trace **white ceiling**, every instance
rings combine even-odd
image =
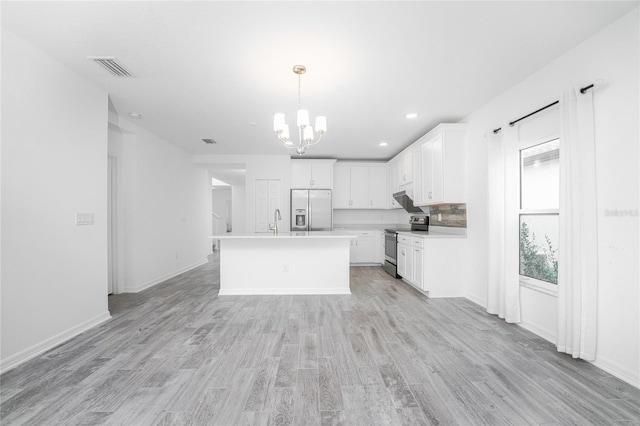
[[[296,108],[297,77],[291,70],[294,64],[306,64],[308,71],[302,78],[302,104],[313,116],[326,114],[329,129],[322,142],[310,149],[307,158],[389,159],[440,122],[456,122],[638,5],[638,1],[470,2],[209,2],[151,1],[129,2],[13,2],[1,2],[1,24],[108,91],[113,107],[121,116],[136,111],[144,116],[136,123],[194,154],[292,154],[277,141],[271,125],[274,112],[283,112],[293,118]],[[136,76],[130,79],[115,78],[89,60],[86,56],[113,56]],[[214,138],[217,145],[204,145],[201,138]],[[404,114],[417,111],[419,117],[409,121]],[[390,144],[384,149],[377,145],[383,140]]]

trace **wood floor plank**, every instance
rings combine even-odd
[[[322,411],[338,411],[344,409],[342,395],[338,378],[338,371],[335,359],[323,357],[318,360],[319,366],[319,409]]]
[[[284,426],[293,425],[294,417],[294,389],[289,387],[290,388],[276,388],[273,408],[270,413],[268,421],[268,425],[273,426]]]
[[[237,369],[229,383],[229,387],[225,391],[225,397],[221,404],[220,412],[215,414],[213,424],[228,425],[234,425],[239,424],[244,417],[244,408],[250,393],[255,371],[251,369]]]
[[[378,367],[386,387],[390,395],[395,407],[399,409],[404,408],[417,408],[418,405],[405,380],[391,359],[385,357],[382,362],[378,362]]]
[[[277,368],[278,368],[278,360],[271,358],[266,358],[261,361],[261,365],[257,368],[245,406],[244,411],[256,412],[261,411],[265,408],[265,404],[267,400],[267,391],[272,387],[271,384],[275,381]]]
[[[276,375],[275,384],[276,387],[285,387],[287,388],[294,387],[297,380],[299,353],[299,345],[284,345],[283,348]]]
[[[290,296],[219,296],[219,263],[215,257],[211,262],[138,293],[109,296],[109,308],[113,318],[0,376],[0,422],[4,425],[63,425],[90,424],[161,425],[360,425],[449,424],[453,425],[640,424],[640,391],[592,365],[557,352],[553,345],[524,329],[487,314],[483,308],[464,298],[430,299],[404,283],[388,276],[380,267],[351,267],[351,295]]]
[[[317,334],[305,333],[301,337],[300,351],[299,362],[299,368],[304,369],[318,369],[318,364],[317,360],[318,356],[318,351]]]
[[[297,425],[320,425],[319,394],[319,378],[317,369],[299,369],[295,391],[294,406],[294,423]]]
[[[357,368],[361,383],[364,385],[373,384],[383,384],[382,378],[373,358],[371,351],[361,333],[354,333],[350,335],[353,352],[355,356]]]
[[[372,419],[370,413],[367,409],[366,404],[366,398],[364,386],[360,385],[355,385],[351,386],[342,386],[341,389],[344,400],[344,415],[346,419],[346,424],[351,425],[371,425],[375,424],[375,419]]]

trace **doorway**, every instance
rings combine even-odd
[[[108,288],[107,292],[109,295],[117,292],[118,285],[117,280],[118,275],[117,236],[118,225],[117,222],[117,166],[118,168],[117,158],[113,156],[108,156],[107,202],[107,228],[108,250]]]

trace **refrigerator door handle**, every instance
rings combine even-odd
[[[312,202],[312,198],[309,194],[308,199],[308,214],[307,227],[307,231],[311,231],[312,227],[312,217],[313,209]]]

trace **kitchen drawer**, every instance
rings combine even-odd
[[[397,239],[398,243],[402,243],[410,245],[412,244],[411,239],[413,239],[409,236],[401,234],[398,234],[398,235]]]
[[[412,246],[422,248],[424,247],[424,239],[422,238],[414,238],[416,237],[412,238]]]

